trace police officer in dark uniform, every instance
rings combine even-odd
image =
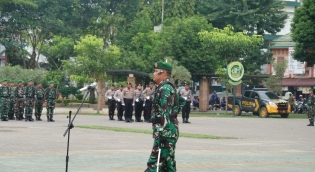
[[[142,86],[140,83],[137,87],[137,88],[134,93],[134,98],[133,103],[135,106],[135,114],[136,122],[143,122],[143,120],[141,120],[141,116],[143,108],[143,101],[142,90]]]
[[[110,89],[106,91],[105,96],[106,98],[107,96],[108,102],[108,106],[109,120],[115,120],[114,118],[114,114],[116,106],[116,102],[114,98],[115,90],[115,89],[114,85],[111,85]]]

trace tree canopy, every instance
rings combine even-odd
[[[292,38],[295,43],[296,43],[295,47],[294,58],[300,61],[305,61],[309,67],[313,66],[315,63],[315,28],[315,2],[311,0],[303,0],[302,2],[302,6],[296,9],[295,12],[293,19],[292,28]]]

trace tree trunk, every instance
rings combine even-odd
[[[90,90],[89,103],[91,104],[95,104],[95,88],[91,88]]]
[[[30,69],[34,69],[35,67],[36,52],[36,46],[34,46],[32,47],[33,51],[32,49],[32,54],[30,59],[28,68]]]
[[[208,110],[209,104],[209,82],[207,78],[206,77],[202,77],[200,81],[200,87],[199,98],[200,96],[199,101],[200,99],[199,104],[199,111],[202,112],[206,112]]]
[[[97,113],[99,113],[100,110],[105,107],[105,87],[106,85],[104,81],[101,81],[97,83],[98,101],[97,109]]]

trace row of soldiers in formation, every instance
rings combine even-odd
[[[114,120],[114,113],[117,106],[117,116],[119,121],[132,122],[134,121],[132,118],[133,110],[135,108],[135,122],[143,122],[142,118],[141,120],[142,111],[144,111],[143,117],[145,122],[151,123],[151,115],[153,111],[152,104],[154,97],[155,88],[153,82],[150,82],[143,91],[141,83],[134,89],[129,81],[126,88],[122,85],[120,85],[119,89],[116,91],[114,85],[111,85],[110,89],[106,91],[105,96],[108,101],[108,108],[109,120]],[[182,108],[182,115],[183,123],[190,123],[189,120],[190,107],[192,95],[191,91],[188,84],[178,93],[186,100],[186,104]],[[123,121],[123,112],[125,118]]]
[[[32,118],[34,106],[35,108],[35,116],[37,121],[42,121],[41,114],[43,109],[43,105],[46,101],[47,117],[47,122],[54,122],[53,117],[57,95],[56,90],[54,87],[54,82],[52,81],[49,82],[49,86],[45,91],[42,87],[41,82],[37,82],[36,87],[33,84],[33,80],[28,78],[26,87],[23,80],[17,80],[17,87],[14,80],[10,80],[8,85],[8,79],[2,79],[2,85],[0,88],[0,115],[1,121],[16,120],[34,121],[34,119]]]

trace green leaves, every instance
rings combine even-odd
[[[315,2],[311,0],[303,0],[302,2],[302,6],[296,9],[294,14],[292,26],[292,38],[296,43],[295,47],[294,58],[300,61],[306,61],[308,66],[311,67],[315,64],[315,32],[314,27],[315,29]]]
[[[199,37],[202,42],[202,46],[208,49],[210,49],[216,53],[222,58],[220,59],[225,61],[225,65],[233,61],[237,61],[241,58],[245,58],[251,51],[261,45],[263,41],[262,36],[258,35],[247,36],[245,32],[234,32],[234,30],[233,26],[229,25],[223,29],[214,28],[214,30],[210,32],[208,31],[202,31],[199,33]]]
[[[19,66],[14,66],[6,65],[8,66],[1,67],[0,70],[0,78],[5,78],[9,80],[14,80],[17,82],[18,79],[20,79],[24,81],[25,82],[29,79],[33,79],[33,80],[35,83],[39,81],[44,81],[44,79],[47,73],[47,71],[39,69],[29,70],[31,69],[23,69]]]

